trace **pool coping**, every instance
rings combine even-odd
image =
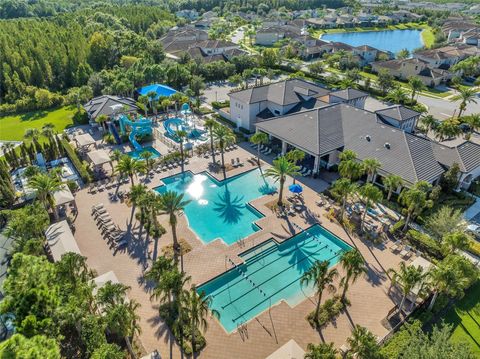
[[[306,232],[313,227],[319,226],[326,231],[332,235],[337,239],[346,245],[349,249],[345,250],[352,250],[354,247],[342,239],[331,231],[325,227],[320,223],[315,223],[310,226],[295,234],[280,243],[273,236],[240,253],[237,253],[237,257],[242,259],[241,265],[245,264],[245,260],[240,256],[243,254],[253,250],[258,247],[263,245],[270,240],[274,241],[277,246],[290,240]],[[260,312],[248,320],[241,324],[246,324],[250,322],[267,311],[271,310],[271,308],[279,305],[283,302],[291,308],[294,308],[301,304],[310,297],[313,295],[307,296],[304,292],[305,298],[300,300],[294,305],[290,305],[287,300],[283,298],[268,308]],[[198,288],[203,286],[217,279],[221,276],[234,270],[236,268],[233,267],[223,272],[218,274],[204,282],[195,285],[196,290],[198,291]],[[238,330],[239,326],[237,324],[237,328],[229,332],[226,329],[221,322],[220,319],[213,315],[215,321],[219,324],[223,331],[228,335],[234,334]],[[328,268],[334,268],[340,263],[338,262]],[[225,259],[226,261],[228,256],[227,255]],[[238,266],[236,263],[235,266]]]
[[[261,216],[256,220],[251,223],[259,229],[255,231],[247,236],[240,239],[230,244],[226,243],[221,237],[217,237],[208,242],[203,241],[196,232],[191,226],[189,222],[188,217],[184,210],[181,216],[185,218],[188,227],[191,231],[202,244],[206,246],[216,241],[222,242],[225,246],[230,247],[241,241],[243,241],[256,234],[264,230],[265,229],[256,222],[260,221],[268,216],[255,207],[251,202],[257,200],[266,196],[272,195],[278,192],[278,188],[277,190],[269,194],[265,194],[260,196],[245,203],[248,208]],[[193,175],[205,174],[217,182],[223,182],[227,180],[231,180],[237,177],[242,176],[259,169],[258,167],[253,168],[223,179],[219,179],[207,170],[204,170],[199,172],[195,172],[191,170],[188,170],[159,179],[160,184],[152,188],[157,193],[156,189],[165,186],[164,179],[165,179],[181,175],[187,172],[191,173]],[[258,243],[260,244],[265,241]]]

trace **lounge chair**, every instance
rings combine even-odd
[[[408,245],[407,244],[401,252],[400,251],[400,256],[403,258],[410,257],[411,253],[411,247]]]
[[[272,153],[272,149],[269,149],[265,152],[263,153],[266,155],[270,155]]]
[[[390,247],[390,251],[393,252],[395,252],[399,250],[401,247],[401,242],[402,241],[398,240]]]
[[[312,171],[307,169],[302,175],[304,177],[310,176],[312,173]]]
[[[239,157],[237,157],[236,160],[237,166],[243,166],[243,162],[241,162]]]
[[[104,204],[102,203],[98,203],[97,205],[93,205],[92,208],[92,212],[99,209],[104,208]]]

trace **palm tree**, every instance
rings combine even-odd
[[[455,119],[449,119],[439,123],[435,128],[435,135],[442,141],[446,139],[447,138],[454,138],[458,136],[461,132],[461,130],[459,126],[459,122]]]
[[[427,199],[427,194],[424,187],[423,183],[419,185],[420,181],[416,185],[408,189],[404,189],[401,193],[399,198],[399,202],[405,206],[406,210],[406,215],[405,224],[403,230],[404,231],[407,229],[411,219],[418,215],[427,207],[431,207],[432,201]]]
[[[175,133],[179,141],[180,152],[181,158],[181,164],[182,172],[184,172],[184,142],[187,137],[187,132],[183,130],[177,130]]]
[[[53,123],[49,122],[47,123],[45,123],[42,127],[41,134],[46,137],[48,138],[52,138],[55,133],[55,126]]]
[[[134,184],[134,177],[141,173],[144,173],[145,169],[144,163],[131,157],[132,156],[124,155],[118,161],[116,166],[116,170],[120,175],[125,176],[125,175],[129,177],[131,182],[132,187]]]
[[[218,122],[211,118],[210,118],[205,121],[205,127],[207,127],[209,131],[210,143],[211,150],[213,163],[216,163],[215,158],[214,139],[213,131],[219,124]]]
[[[397,87],[387,93],[386,99],[387,99],[395,103],[400,104],[404,103],[407,99],[407,95],[405,91],[402,87]]]
[[[307,346],[307,351],[305,354],[304,359],[337,359],[338,350],[334,348],[334,343],[321,343],[317,345],[310,343]]]
[[[53,196],[54,192],[60,190],[62,183],[60,179],[55,175],[42,173],[38,173],[29,179],[28,183],[30,188],[34,190],[37,198],[41,201],[47,210],[51,208],[56,216],[55,204],[55,200]]]
[[[153,113],[155,114],[155,120],[156,118],[157,109],[156,108],[158,100],[157,93],[154,91],[149,91],[146,95],[149,103]]]
[[[442,242],[443,252],[447,255],[455,253],[456,249],[464,250],[468,249],[470,244],[473,240],[467,233],[459,231],[454,231],[456,232],[449,233],[443,236]]]
[[[140,107],[143,107],[145,114],[146,118],[148,115],[148,108],[149,98],[146,96],[142,95],[138,97],[138,104],[139,102],[142,106]]]
[[[189,327],[191,332],[191,343],[193,358],[196,358],[196,344],[195,340],[197,331],[206,331],[208,328],[208,324],[206,319],[209,312],[209,307],[212,300],[210,296],[206,296],[205,292],[197,293],[195,286],[192,286],[191,291],[185,291],[182,297],[181,313],[186,323]],[[211,309],[211,314],[219,319],[220,315],[215,309]]]
[[[434,131],[437,127],[438,125],[438,121],[431,115],[427,115],[423,117],[422,117],[420,121],[422,125],[426,127],[426,132]]]
[[[373,158],[368,158],[364,160],[363,161],[363,166],[364,170],[367,174],[367,182],[369,181],[373,183],[375,175],[380,168],[381,168],[381,164],[377,159]]]
[[[354,249],[347,251],[343,252],[340,258],[340,263],[346,273],[346,274],[341,280],[339,285],[343,287],[343,291],[341,296],[341,300],[345,302],[346,293],[349,287],[349,285],[355,283],[359,276],[367,272],[367,268],[363,257],[358,249]]]
[[[463,112],[467,107],[468,103],[477,103],[476,96],[476,90],[475,90],[471,88],[460,88],[458,94],[452,97],[451,102],[457,101],[461,101],[459,107],[459,112],[457,117],[460,118]]]
[[[354,151],[350,150],[345,150],[339,154],[339,157],[340,161],[344,161],[353,160],[357,159],[357,155]]]
[[[401,177],[397,175],[391,175],[385,176],[383,183],[388,192],[387,196],[387,200],[390,200],[393,193],[395,191],[403,184],[403,181]]]
[[[421,80],[416,76],[411,76],[408,80],[408,85],[411,90],[411,101],[413,102],[414,99],[417,93],[417,92],[421,91],[425,89],[425,86]]]
[[[108,306],[105,311],[105,315],[107,326],[111,332],[120,337],[123,337],[127,346],[129,352],[132,358],[137,358],[131,344],[134,336],[141,333],[141,329],[139,323],[140,317],[137,313],[140,307],[139,303],[132,299],[116,305],[114,306]]]
[[[283,193],[285,181],[287,176],[294,176],[298,175],[299,167],[290,162],[285,156],[282,156],[277,159],[273,161],[273,166],[269,168],[265,172],[265,176],[273,178],[276,182],[278,181],[280,186],[279,190],[278,203],[277,201],[278,206],[283,206]]]
[[[110,162],[112,169],[112,175],[114,174],[115,170],[113,163],[114,161],[117,162],[119,161],[122,155],[122,153],[120,150],[116,149],[115,150],[114,149],[110,155]]]
[[[480,128],[480,114],[476,113],[478,114],[474,114],[467,116],[464,117],[463,120],[464,123],[468,124],[469,128],[469,134],[472,135],[473,133],[474,132],[479,130]]]
[[[367,329],[357,324],[352,331],[351,337],[347,338],[347,342],[350,347],[350,351],[353,353],[355,358],[360,359],[379,359],[384,357],[380,353],[380,347],[375,336]]]
[[[364,199],[365,203],[365,207],[364,212],[362,217],[361,226],[362,231],[364,230],[364,226],[366,215],[371,206],[376,203],[381,201],[383,197],[383,192],[371,183],[367,183],[362,187],[359,188],[359,192],[360,196]]]
[[[104,306],[113,306],[119,303],[123,302],[124,298],[126,298],[128,292],[131,288],[128,286],[121,283],[115,283],[111,281],[107,281],[103,286],[98,289],[96,296],[97,302]]]
[[[430,270],[427,275],[429,281],[429,285],[432,289],[434,294],[432,299],[427,310],[431,310],[433,307],[439,294],[442,293],[450,297],[455,297],[462,293],[468,282],[468,280],[463,275],[459,275],[455,269],[448,265],[446,265],[441,262],[436,266],[433,266]]]
[[[416,267],[411,265],[407,266],[405,262],[401,262],[400,267],[398,271],[392,268],[388,269],[386,273],[392,275],[391,282],[392,287],[397,284],[400,286],[402,293],[402,299],[398,309],[399,313],[401,313],[406,299],[407,297],[415,286],[422,284],[425,278],[425,274],[421,266]]]
[[[342,204],[341,209],[341,213],[340,218],[343,219],[346,203],[348,200],[349,196],[357,191],[357,185],[353,183],[347,178],[341,178],[335,181],[330,191],[335,195],[341,198]]]
[[[268,135],[266,133],[260,132],[256,132],[255,134],[250,137],[250,142],[251,142],[256,145],[257,145],[257,160],[259,167],[260,165],[260,149],[261,145],[267,144],[269,141]]]
[[[173,240],[174,258],[175,265],[178,265],[178,255],[180,250],[176,232],[177,218],[178,213],[184,210],[185,206],[191,202],[188,200],[184,200],[184,194],[180,194],[173,191],[166,191],[160,195],[160,208],[163,212],[169,216],[169,223],[171,227]]]
[[[106,123],[108,120],[108,116],[104,115],[106,114],[101,114],[103,115],[100,115],[95,118],[95,122],[99,123],[104,129],[105,131],[106,129]]]
[[[357,179],[362,176],[364,172],[364,168],[362,164],[357,160],[357,154],[353,151],[349,150],[345,150],[339,154],[340,163],[338,169],[341,176],[347,178],[351,180]]]
[[[314,319],[318,324],[318,319],[323,291],[326,289],[330,292],[335,292],[335,287],[332,283],[338,276],[338,272],[335,268],[330,270],[329,269],[329,261],[315,261],[311,268],[303,274],[300,280],[301,285],[309,285],[313,283],[315,287],[317,296],[317,300]]]
[[[143,160],[145,161],[145,168],[147,172],[148,173],[149,173],[153,166],[154,162],[152,158],[153,157],[153,153],[149,151],[144,151],[142,152],[141,152],[139,157]]]
[[[299,161],[302,161],[305,157],[306,153],[298,149],[293,149],[285,154],[285,157],[294,164],[296,165]],[[293,176],[293,183],[296,183],[296,178],[297,177]]]
[[[235,142],[236,138],[235,135],[232,130],[227,127],[222,125],[217,125],[213,130],[213,134],[215,139],[218,143],[220,150],[221,153],[222,167],[225,172],[224,154],[224,150],[226,146],[230,144]]]

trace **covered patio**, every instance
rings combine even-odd
[[[74,140],[75,140],[76,143],[78,148],[84,149],[88,149],[90,146],[95,144],[96,142],[92,136],[88,133],[86,133],[79,135],[75,136]]]
[[[58,216],[62,217],[62,214],[66,214],[65,207],[71,205],[72,205],[76,213],[77,208],[74,195],[73,195],[68,186],[68,185],[64,184],[59,190],[54,192],[53,195],[55,203],[55,211]]]
[[[72,252],[81,255],[81,253],[73,234],[67,221],[64,220],[59,222],[55,223],[48,227],[45,233],[46,238],[50,254],[55,262],[61,260],[62,256],[67,253]]]

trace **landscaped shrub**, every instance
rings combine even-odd
[[[330,322],[336,318],[349,302],[348,303],[347,299],[345,303],[341,301],[339,296],[334,297],[326,300],[324,304],[320,307],[318,319],[319,320],[315,321],[315,311],[313,311],[307,316],[307,320],[313,328],[319,327],[320,328],[326,325]]]
[[[212,102],[212,106],[214,109],[218,109],[231,106],[230,105],[230,101],[228,100],[224,101],[214,101]]]
[[[409,230],[406,236],[408,240],[412,245],[421,250],[439,259],[443,258],[440,246],[434,239],[427,234],[414,230]]]
[[[87,166],[85,166],[77,155],[75,151],[64,137],[61,141],[61,143],[67,155],[79,174],[81,178],[84,183],[89,183],[91,180],[91,175],[87,169]]]
[[[250,130],[243,127],[239,127],[239,131],[247,135],[250,135],[254,133],[255,132],[251,131]]]
[[[235,128],[237,127],[236,123],[221,116],[217,114],[213,115],[213,117],[218,121],[230,127]]]
[[[471,240],[469,243],[469,246],[468,251],[473,254],[479,257],[480,257],[480,243],[475,240]]]
[[[402,219],[391,226],[390,230],[389,230],[391,234],[397,234],[401,231],[405,224],[405,221]]]

